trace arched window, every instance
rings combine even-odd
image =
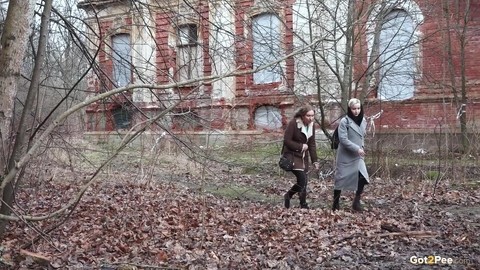
[[[272,64],[283,56],[281,42],[282,38],[280,28],[281,24],[277,15],[270,13],[266,13],[253,17],[252,22],[253,50],[253,69],[263,66],[268,66],[268,67],[259,71],[254,74],[254,83],[259,84],[278,82],[281,80],[281,67],[280,63]]]
[[[278,129],[282,127],[282,117],[279,109],[275,107],[271,106],[262,106],[258,108],[257,108],[255,112],[255,127],[258,129],[263,129],[274,130]]]
[[[115,87],[122,87],[130,84],[131,80],[132,73],[131,56],[131,51],[130,34],[118,34],[113,36],[112,37],[112,49],[113,71],[113,78]]]
[[[398,9],[391,11],[384,17],[380,34],[379,43],[379,53],[380,67],[378,97],[387,100],[403,100],[413,97],[414,92],[415,62],[415,47],[414,26],[414,22],[412,18],[405,10]]]

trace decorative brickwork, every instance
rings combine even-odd
[[[151,16],[153,24],[149,30],[155,37],[154,44],[145,43],[154,53],[147,61],[155,65],[155,84],[164,85],[179,82],[179,52],[177,27],[187,23],[195,26],[201,60],[198,66],[204,77],[234,72],[243,74],[214,81],[193,82],[189,84],[165,89],[153,89],[153,101],[143,100],[130,105],[133,90],[113,98],[106,103],[93,104],[87,108],[87,129],[91,131],[110,131],[116,129],[110,112],[122,105],[153,114],[168,106],[174,100],[184,100],[173,113],[180,115],[189,113],[200,124],[182,125],[180,117],[174,117],[168,122],[173,130],[191,129],[197,131],[205,127],[230,131],[256,130],[255,121],[255,110],[262,106],[273,106],[280,110],[283,124],[287,123],[297,103],[301,100],[309,100],[318,105],[316,90],[308,86],[302,87],[298,78],[299,63],[293,55],[278,61],[283,73],[280,81],[256,84],[252,73],[247,72],[254,68],[252,18],[265,12],[275,14],[281,20],[280,41],[285,56],[295,51],[296,22],[301,14],[295,14],[295,1],[267,1],[273,5],[267,6],[265,1],[244,0],[226,1],[190,1],[194,6],[181,6],[178,1],[168,1],[170,5],[154,7],[142,16]],[[465,109],[468,124],[474,126],[480,124],[476,116],[480,113],[480,41],[478,29],[480,29],[480,4],[471,3],[468,25],[465,29],[461,28],[461,14],[451,14],[449,22],[443,16],[445,8],[439,1],[433,0],[418,1],[404,1],[395,8],[404,12],[412,25],[412,48],[410,52],[415,58],[412,62],[413,97],[402,100],[390,100],[380,99],[382,68],[379,63],[382,58],[371,60],[375,50],[374,34],[375,24],[382,16],[374,17],[375,12],[356,15],[353,63],[352,96],[365,98],[365,108],[367,117],[383,110],[382,115],[375,122],[375,130],[379,133],[428,133],[440,128],[459,132],[461,108]],[[140,11],[131,8],[126,1],[94,1],[93,5],[79,4],[86,10],[99,12],[100,27],[95,26],[96,20],[89,20],[97,31],[100,50],[97,57],[98,67],[96,74],[89,77],[89,90],[98,93],[112,89],[112,63],[110,39],[114,33],[126,33],[138,38],[147,33],[133,22]],[[338,91],[332,98],[322,101],[327,111],[326,126],[335,121],[341,113],[335,102],[341,96]],[[357,1],[358,10],[369,11],[368,5],[374,5],[377,1]],[[339,89],[338,84],[332,84],[321,77],[319,81],[323,89]],[[133,121],[139,121],[146,116],[134,111]],[[450,6],[450,11],[465,11],[465,6]],[[295,89],[307,91],[307,95],[298,96],[294,94]],[[468,36],[462,44],[460,34],[464,29]],[[145,56],[146,52],[134,51],[134,57]],[[132,83],[142,83],[138,77],[132,76]],[[313,83],[317,78],[309,78]],[[316,34],[324,32],[317,29]],[[462,94],[462,87],[467,91]]]

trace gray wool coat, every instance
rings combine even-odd
[[[369,177],[364,159],[358,154],[358,150],[362,147],[364,147],[364,140],[366,133],[366,119],[363,120],[359,127],[353,120],[346,116],[340,120],[338,129],[339,141],[336,158],[336,165],[334,189],[341,190],[348,190],[353,191],[357,190],[359,177],[358,173],[360,172],[369,183]]]

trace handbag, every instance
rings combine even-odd
[[[293,160],[288,158],[287,156],[287,152],[284,152],[285,145],[283,145],[282,148],[281,152],[282,154],[278,163],[279,167],[285,171],[292,171],[294,166],[294,164]]]
[[[287,157],[286,156],[284,153],[280,158],[280,159],[278,163],[280,168],[286,171],[292,171],[294,166],[294,162]]]

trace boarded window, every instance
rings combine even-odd
[[[271,106],[260,106],[255,112],[255,125],[257,129],[262,129],[275,130],[281,128],[282,128],[282,117],[279,109],[275,107]]]
[[[282,57],[281,34],[280,28],[281,24],[279,18],[274,14],[266,13],[254,17],[252,21],[253,49],[253,67],[256,68],[266,66],[266,68],[254,73],[254,83],[259,84],[278,82],[281,80],[281,67],[280,63],[271,64],[276,61],[277,61]]]
[[[414,91],[415,58],[414,51],[414,22],[407,12],[403,10],[393,10],[385,16],[380,34],[379,50],[380,58],[380,73],[379,98],[387,100],[403,100],[413,97]]]
[[[197,26],[194,24],[190,24],[186,25],[183,25],[178,28],[178,46],[177,55],[178,73],[178,77],[179,81],[183,81],[198,78],[200,77],[200,72],[202,65],[201,51],[199,46],[198,39]]]
[[[113,78],[115,87],[123,87],[131,83],[131,78],[132,74],[131,57],[131,53],[130,34],[119,34],[112,37],[112,42],[113,74]]]

